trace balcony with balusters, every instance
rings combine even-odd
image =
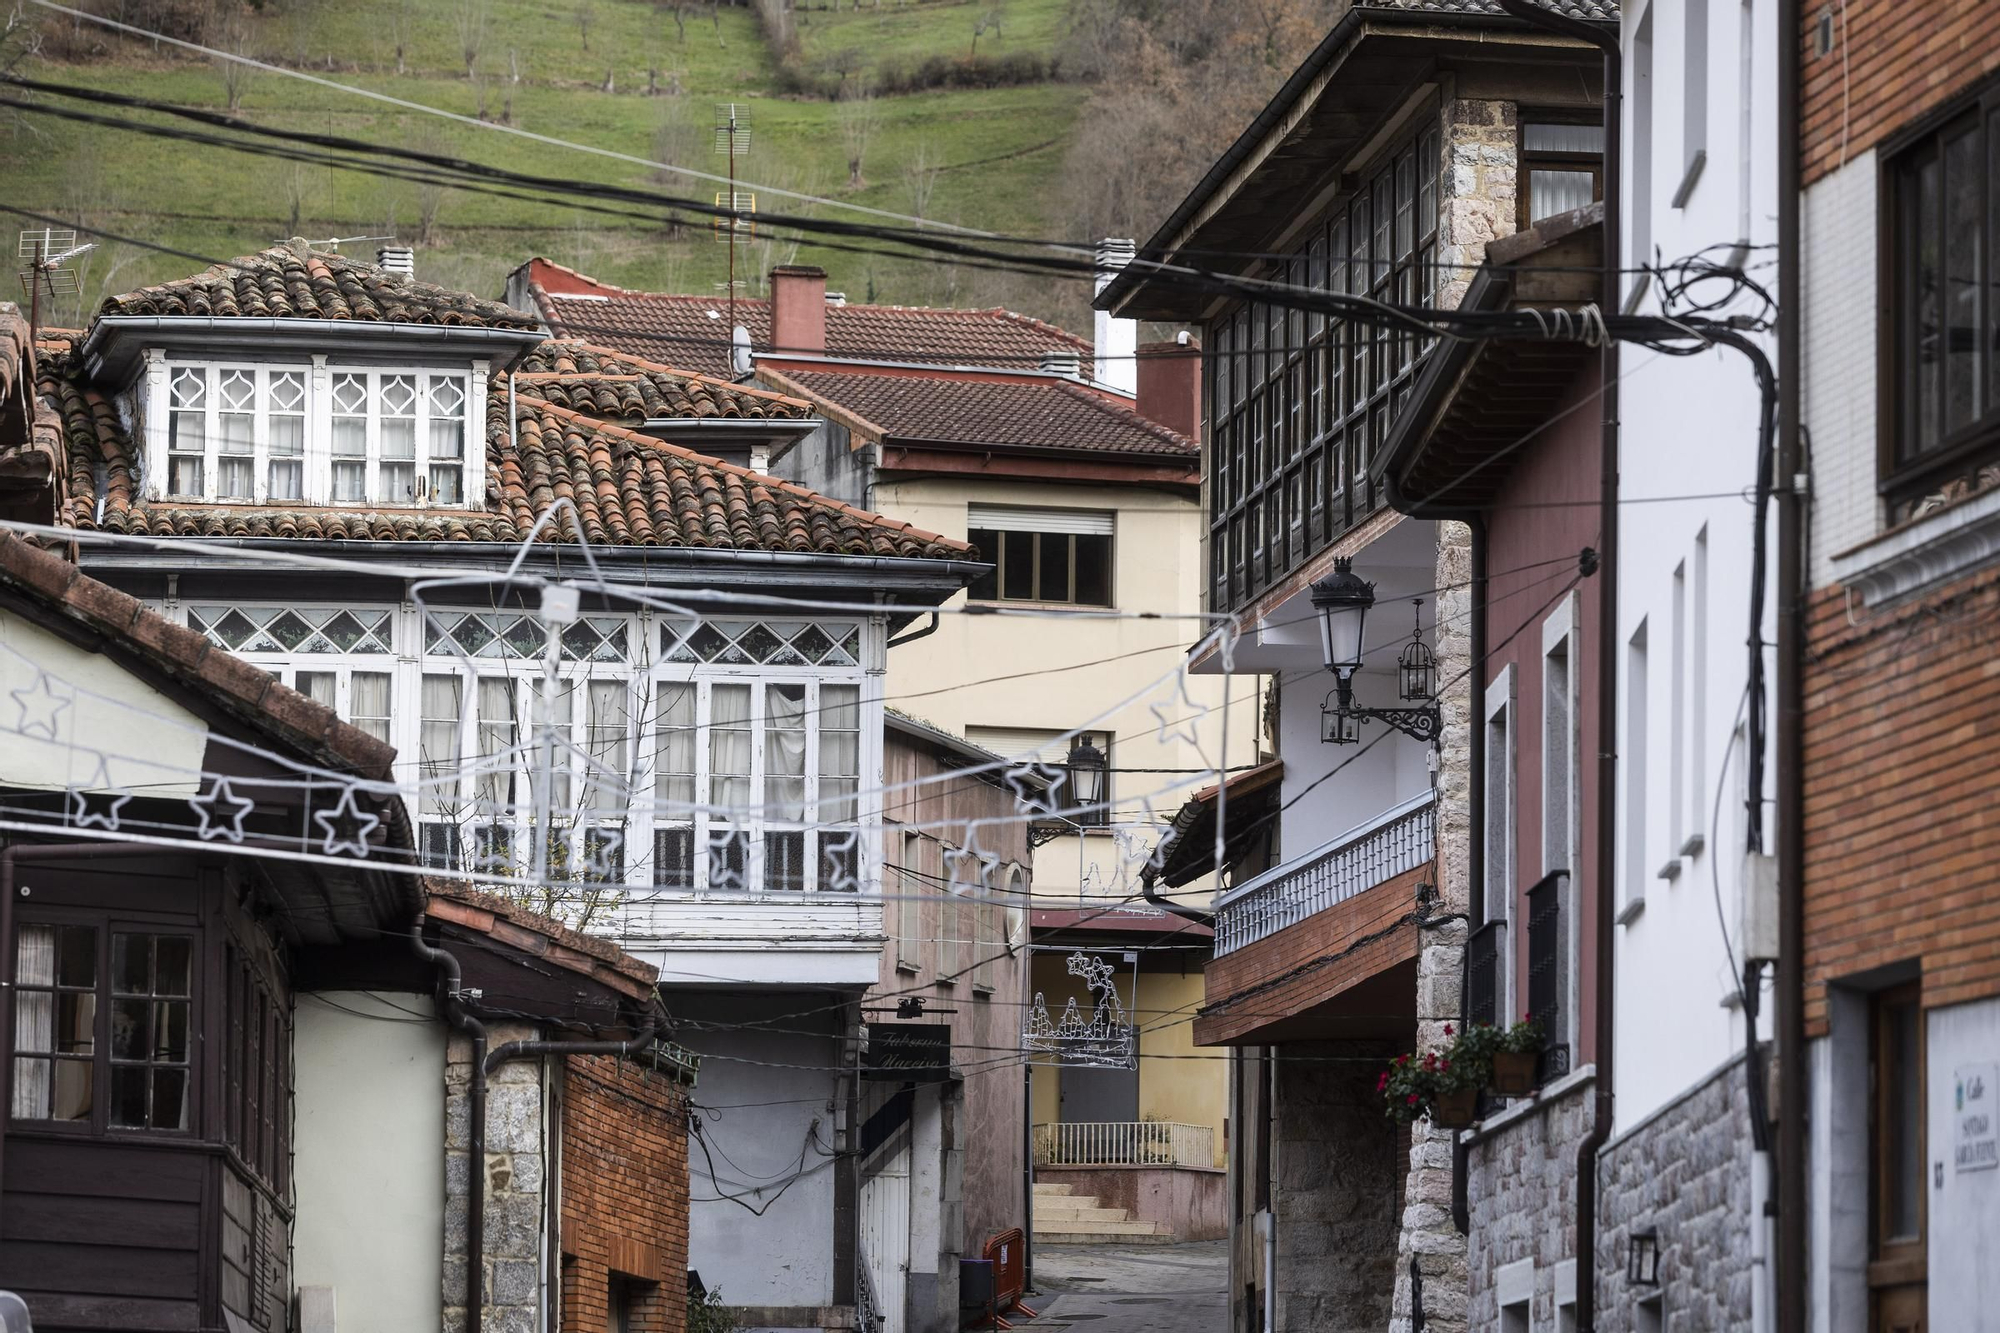
[[[1321,1032],[1297,1024],[1315,1012],[1331,1013],[1347,1007],[1380,1019],[1393,993],[1396,1014],[1409,1007],[1419,946],[1416,918],[1421,914],[1423,889],[1436,883],[1436,796],[1428,789],[1339,834],[1311,850],[1225,891],[1216,899],[1215,958],[1206,971],[1207,1000],[1195,1029],[1200,1044],[1236,1044],[1270,1038],[1291,1024],[1284,1036],[1360,1035],[1353,1025]],[[1396,973],[1393,987],[1366,984]],[[1366,1003],[1339,1004],[1359,994]]]

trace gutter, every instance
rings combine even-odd
[[[413,324],[372,321],[265,317],[98,315],[79,349],[92,376],[97,378],[113,365],[121,374],[135,357],[115,354],[113,345],[134,334],[168,335],[161,341],[175,341],[170,335],[185,334],[211,342],[215,334],[254,335],[261,344],[307,343],[323,347],[328,340],[344,343],[377,341],[405,345],[416,340],[434,346],[443,342],[471,350],[494,349],[513,351],[504,364],[511,365],[526,350],[548,339],[540,331],[486,326]]]
[[[1609,338],[1602,349],[1598,648],[1596,866],[1594,939],[1593,1122],[1576,1155],[1576,1314],[1579,1333],[1595,1333],[1597,1327],[1597,1170],[1599,1154],[1610,1136],[1614,1115],[1614,985],[1616,850],[1617,707],[1618,567],[1619,343]],[[1601,312],[1619,311],[1622,206],[1622,56],[1617,28],[1583,22],[1545,9],[1529,0],[1496,0],[1505,13],[1534,25],[1596,46],[1603,52],[1604,200]]]
[[[1803,601],[1806,579],[1801,544],[1806,502],[1797,483],[1806,466],[1800,451],[1800,326],[1800,45],[1801,17],[1799,0],[1777,0],[1779,82],[1776,134],[1778,146],[1778,425],[1779,555],[1776,676],[1776,815],[1778,826],[1779,955],[1776,980],[1778,1079],[1777,1229],[1775,1303],[1778,1333],[1805,1333],[1808,1282],[1806,1205],[1808,1192],[1805,1129],[1808,1101],[1805,1041],[1803,763]]]
[[[437,571],[399,569],[384,560],[385,553],[412,559],[442,559],[461,567],[506,570],[513,566],[520,547],[508,542],[395,542],[300,538],[199,537],[170,539],[176,550],[101,548],[86,551],[85,564],[106,568],[159,569],[176,572],[207,568],[243,569],[243,562],[228,553],[285,552],[383,561],[383,577],[429,577]],[[904,576],[878,581],[894,588],[961,588],[991,568],[984,562],[923,557],[898,557],[755,551],[727,548],[657,546],[649,547],[592,547],[592,555],[600,566],[635,566],[639,572],[679,569],[700,574],[701,583],[732,582],[765,585],[762,578],[727,579],[716,566],[763,570],[851,572]],[[575,543],[547,542],[530,549],[516,572],[567,574],[563,559],[581,560]],[[201,547],[216,548],[219,553],[205,560]],[[488,545],[492,553],[466,557]]]

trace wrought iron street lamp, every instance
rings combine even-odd
[[[1108,773],[1108,762],[1104,751],[1089,742],[1088,737],[1079,736],[1068,753],[1066,764],[1069,784],[1075,808],[1073,822],[1084,825],[1101,825],[1109,822],[1105,796]]]
[[[1312,585],[1310,597],[1319,619],[1323,664],[1337,681],[1322,709],[1322,741],[1347,745],[1360,741],[1360,726],[1367,721],[1381,721],[1421,741],[1435,741],[1441,729],[1441,715],[1434,698],[1436,657],[1422,639],[1420,616],[1410,643],[1406,645],[1398,663],[1399,698],[1420,707],[1379,709],[1356,706],[1353,697],[1353,678],[1362,663],[1366,615],[1374,604],[1374,585],[1353,573],[1350,558],[1338,557],[1332,574]]]

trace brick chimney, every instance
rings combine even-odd
[[[1182,331],[1174,341],[1148,343],[1137,347],[1135,410],[1144,417],[1194,440],[1199,440],[1202,414],[1200,343],[1190,334]]]
[[[781,265],[770,269],[771,313],[771,335],[774,354],[824,354],[826,347],[826,272],[821,268],[803,265]]]

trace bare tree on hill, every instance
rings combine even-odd
[[[881,123],[879,109],[874,99],[858,87],[838,105],[838,122],[847,161],[850,188],[858,189],[865,186],[864,165],[867,150]]]
[[[487,37],[491,19],[490,0],[459,0],[453,15],[454,27],[468,80],[472,78]]]

